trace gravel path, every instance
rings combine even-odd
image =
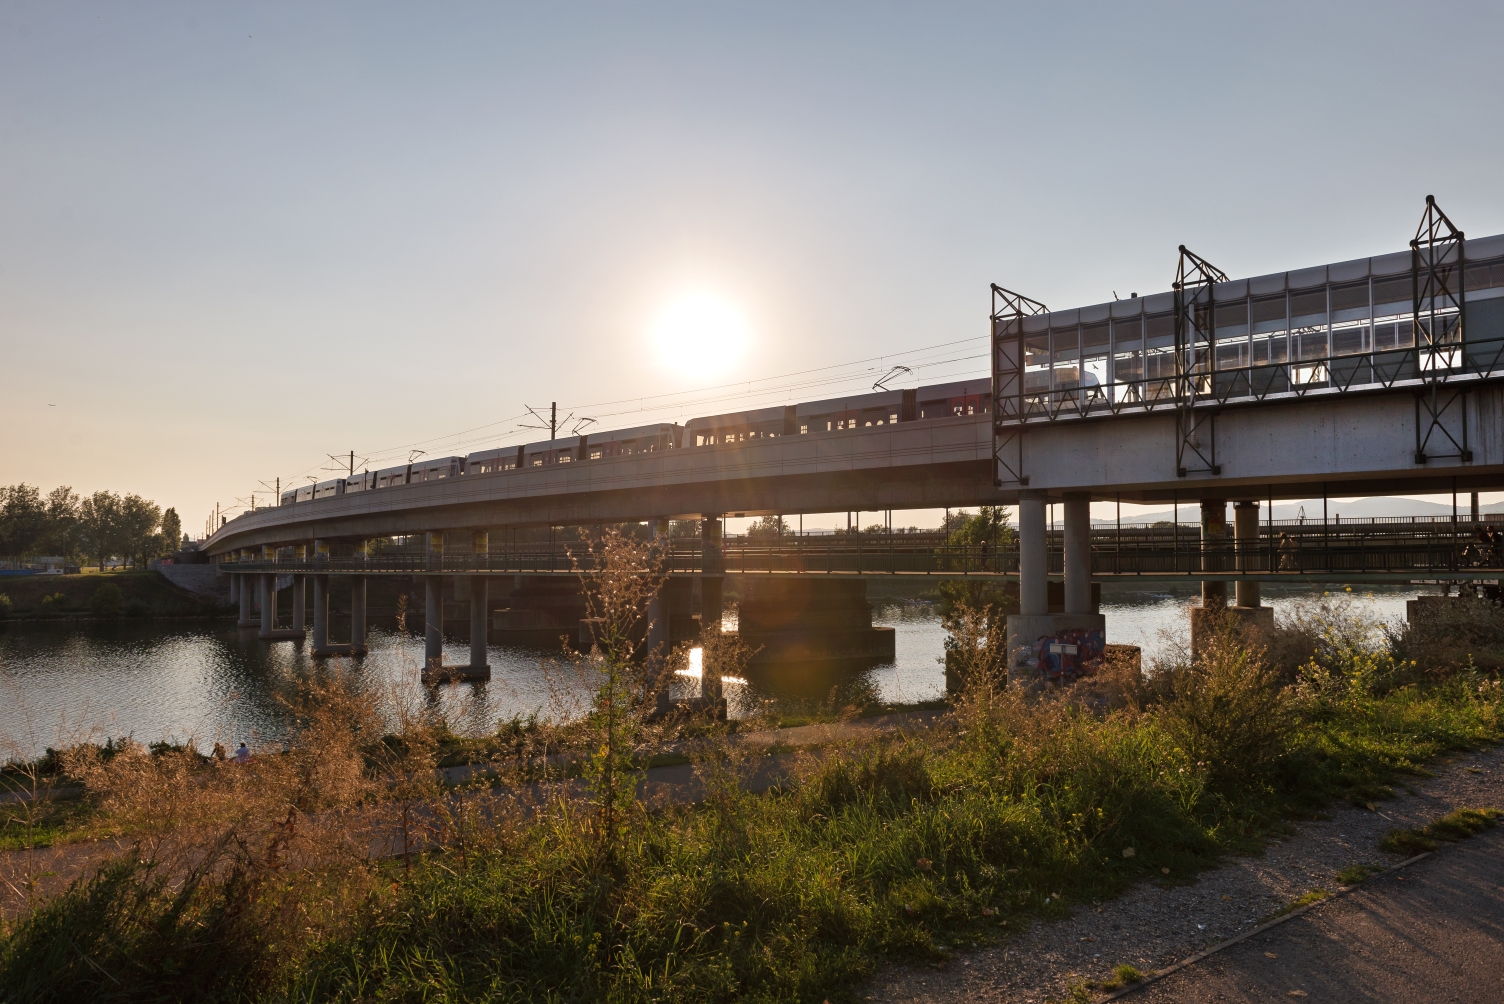
[[[1161,969],[1245,931],[1312,889],[1337,889],[1336,872],[1353,863],[1393,865],[1401,858],[1378,850],[1377,843],[1392,826],[1420,826],[1458,807],[1504,806],[1504,746],[1457,757],[1434,768],[1438,777],[1412,780],[1412,788],[1368,811],[1343,805],[1331,809],[1331,819],[1299,824],[1290,838],[1270,842],[1263,856],[1232,859],[1187,885],[1142,884],[1115,901],[1078,909],[1070,919],[1038,926],[992,948],[960,955],[942,968],[900,969],[875,978],[863,992],[864,999],[881,1002],[940,1001],[1029,1002],[1036,1004],[1067,997],[1072,980],[1102,981],[1116,964],[1127,962],[1143,970]]]

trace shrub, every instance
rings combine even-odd
[[[117,617],[122,613],[125,605],[125,598],[122,590],[116,585],[112,583],[107,583],[98,587],[93,594],[90,601],[90,609],[93,616],[110,618]]]
[[[0,592],[0,619],[10,616],[12,608],[12,602],[7,594]]]
[[[1189,759],[1205,770],[1209,788],[1224,794],[1267,785],[1276,764],[1290,752],[1296,724],[1279,672],[1267,661],[1263,650],[1248,645],[1229,616],[1217,624],[1200,660],[1169,670],[1169,698],[1157,711],[1160,724]]]
[[[1504,608],[1483,598],[1459,597],[1451,600],[1436,596],[1431,602],[1421,602],[1416,621],[1399,624],[1385,629],[1390,649],[1399,661],[1411,663],[1424,675],[1446,677],[1470,660],[1477,668],[1495,672],[1504,669]]]

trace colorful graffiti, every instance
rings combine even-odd
[[[1042,636],[1035,644],[1034,676],[1038,680],[1054,683],[1068,683],[1080,678],[1093,675],[1100,665],[1105,645],[1104,631],[1095,629],[1079,628],[1063,631],[1053,636]]]

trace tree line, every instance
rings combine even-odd
[[[102,566],[106,558],[119,557],[144,567],[149,559],[171,553],[181,548],[184,537],[177,512],[135,494],[122,495],[101,490],[82,498],[68,486],[60,486],[43,496],[38,488],[24,483],[0,487],[0,555],[14,556],[55,555],[70,559],[94,558]]]

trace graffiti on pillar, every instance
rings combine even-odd
[[[1068,683],[1083,677],[1094,675],[1101,662],[1105,644],[1104,631],[1097,629],[1077,628],[1062,631],[1052,636],[1043,636],[1036,642],[1034,674],[1038,680],[1054,683]]]

